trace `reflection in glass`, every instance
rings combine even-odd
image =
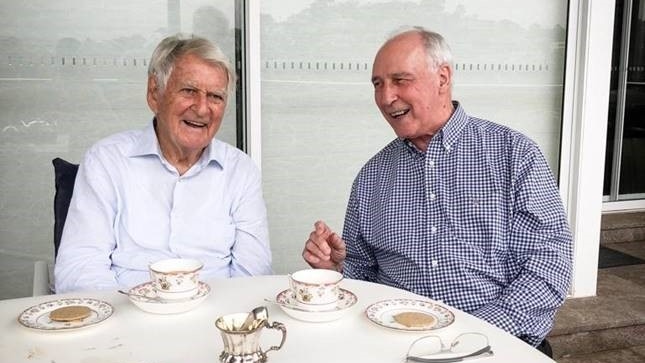
[[[611,77],[605,173],[603,193],[608,201],[641,199],[645,198],[645,135],[645,47],[645,0],[617,0],[616,5]]]

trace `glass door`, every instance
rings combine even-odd
[[[645,46],[645,0],[616,0],[616,6],[610,92],[604,186],[603,195],[606,202],[645,200]]]

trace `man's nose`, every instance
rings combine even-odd
[[[207,95],[205,92],[198,92],[194,98],[192,107],[195,112],[199,115],[204,115],[208,113],[209,111],[209,105]]]
[[[396,88],[390,85],[386,84],[385,83],[382,87],[380,94],[380,103],[386,105],[391,105],[398,97],[396,90]]]

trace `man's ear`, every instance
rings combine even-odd
[[[147,94],[147,100],[150,110],[156,115],[159,107],[160,99],[159,101],[160,94],[158,85],[155,76],[152,75],[148,77]]]
[[[451,68],[448,64],[444,64],[439,67],[439,69],[437,73],[439,77],[439,85],[441,90],[444,91],[449,91],[451,87],[452,81],[453,72],[452,67]]]

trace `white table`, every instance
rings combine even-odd
[[[249,311],[256,306],[265,305],[269,308],[269,320],[283,322],[289,332],[282,350],[268,352],[268,362],[403,362],[408,346],[414,339],[428,333],[398,331],[379,326],[366,318],[365,309],[371,304],[385,299],[398,298],[426,299],[409,292],[377,284],[345,279],[341,286],[357,295],[358,301],[340,320],[324,323],[309,323],[292,319],[278,307],[264,302],[263,298],[272,298],[288,287],[287,276],[265,276],[261,277],[215,280],[207,281],[212,289],[211,295],[193,311],[174,315],[157,315],[143,312],[131,303],[128,298],[113,291],[43,296],[16,299],[0,300],[0,362],[61,363],[216,363],[223,346],[219,330],[213,325],[217,317],[229,313]],[[40,331],[24,327],[17,322],[17,318],[24,309],[45,301],[71,297],[90,297],[106,301],[113,305],[114,313],[110,318],[98,324],[71,331]],[[506,332],[468,314],[451,308],[456,317],[453,324],[433,332],[447,341],[461,333],[475,331],[487,334],[495,356],[473,362],[489,363],[500,362],[554,362],[543,354]],[[260,345],[264,349],[279,342],[279,331],[264,329]]]

